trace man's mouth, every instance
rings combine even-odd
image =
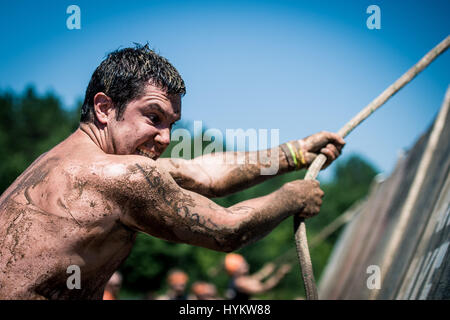
[[[138,146],[136,150],[139,155],[145,156],[155,160],[155,159],[159,157],[159,153],[157,153],[151,150],[150,149],[143,146]]]

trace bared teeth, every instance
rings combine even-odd
[[[138,147],[137,149],[140,154],[144,156],[150,157],[151,159],[152,155],[150,154],[151,153],[147,151],[142,148],[140,148]]]

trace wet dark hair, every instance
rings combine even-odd
[[[94,108],[93,103],[94,97],[98,92],[102,92],[111,98],[115,108],[117,108],[117,120],[119,120],[123,113],[127,104],[142,95],[146,84],[151,83],[165,90],[169,95],[176,94],[185,95],[186,91],[184,82],[177,70],[171,65],[167,59],[159,55],[149,48],[148,44],[144,45],[136,44],[134,48],[125,48],[114,51],[108,54],[105,60],[103,60],[93,73],[86,91],[85,98],[81,110],[81,115],[80,122],[92,122],[94,119]]]

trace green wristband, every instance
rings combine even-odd
[[[294,162],[295,166],[298,169],[299,168],[298,163],[295,152],[293,149],[293,148],[289,142],[287,143],[286,144],[290,152]]]

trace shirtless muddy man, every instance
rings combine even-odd
[[[141,232],[170,241],[194,245],[225,252],[233,251],[265,236],[282,221],[293,214],[299,214],[307,218],[318,214],[323,195],[318,182],[300,180],[287,183],[269,195],[245,201],[228,208],[217,205],[209,198],[220,197],[249,187],[272,177],[261,175],[260,169],[274,161],[279,161],[279,174],[308,167],[319,152],[328,157],[328,165],[338,157],[345,142],[337,134],[322,132],[279,146],[271,150],[255,151],[273,155],[269,162],[249,161],[224,162],[223,154],[217,153],[201,156],[191,160],[159,158],[170,142],[171,126],[181,118],[181,98],[186,92],[184,83],[178,72],[167,60],[145,46],[137,46],[112,52],[95,70],[88,85],[82,109],[79,128],[66,139],[34,161],[0,197],[0,299],[101,299],[108,280],[130,253],[137,233]],[[68,268],[72,265],[80,266],[81,288],[67,288]],[[233,152],[238,159],[247,158],[251,152]]]

